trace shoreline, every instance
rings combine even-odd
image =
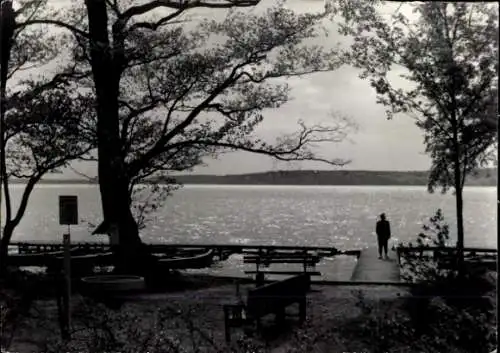
[[[427,188],[427,184],[357,184],[324,184],[306,183],[302,184],[275,183],[185,183],[181,182],[180,186],[199,187],[264,187],[268,188],[273,187],[280,187],[284,188],[289,187],[294,187],[298,188],[302,187],[315,188],[330,188],[334,187],[343,188],[361,188],[365,187],[370,188],[376,187],[397,188],[395,187],[406,188]],[[50,181],[48,182],[40,182],[36,184],[35,188],[38,187],[50,186],[54,187],[77,186],[93,186],[98,187],[99,183],[95,183],[72,181],[60,181],[54,182]],[[494,184],[468,185],[464,185],[464,190],[475,188],[496,188],[496,183]],[[9,186],[22,186],[27,184],[24,182],[15,182],[11,181]],[[151,183],[140,183],[139,186],[143,186],[153,184]],[[160,183],[157,185],[169,185],[164,183]]]
[[[219,175],[213,174],[184,174],[172,175],[171,178],[185,185],[189,184],[242,185],[327,185],[331,186],[340,185],[348,186],[353,185],[362,185],[379,186],[383,185],[406,186],[427,186],[429,171],[425,170],[418,171],[414,170],[399,171],[395,170],[350,170],[346,169],[334,170],[322,170],[306,169],[304,170],[281,170]],[[477,170],[477,174],[469,177],[466,182],[467,185],[490,186],[496,186],[498,172],[496,168],[483,168]],[[88,184],[98,184],[97,176],[85,179],[76,177],[70,178],[54,178],[43,179],[40,183],[51,184],[77,183]],[[160,184],[167,184],[159,180],[150,177],[145,183],[154,183],[158,180]],[[22,180],[12,180],[11,182],[22,182]]]

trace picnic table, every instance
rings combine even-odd
[[[299,306],[299,318],[300,322],[304,322],[306,315],[306,296],[310,286],[310,277],[306,274],[302,274],[280,281],[275,282],[249,290],[246,303],[242,299],[238,302],[224,305],[225,338],[228,343],[231,339],[230,332],[231,327],[240,327],[249,324],[257,323],[257,329],[261,329],[261,318],[269,314],[275,314],[275,320],[279,323],[283,323],[286,315],[286,308],[291,305],[297,303]]]

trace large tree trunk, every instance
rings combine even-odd
[[[15,227],[11,225],[11,216],[10,199],[8,185],[7,174],[6,157],[5,153],[6,145],[4,132],[5,126],[6,102],[7,94],[6,90],[8,75],[8,70],[16,23],[11,1],[5,1],[1,2],[0,35],[0,127],[0,203],[5,196],[6,214],[7,220],[2,234],[0,234],[0,276],[4,275],[6,268],[6,262],[8,254],[8,245],[12,236],[13,231]],[[0,212],[2,212],[1,205]]]
[[[457,229],[457,264],[460,276],[464,271],[464,237],[463,214],[463,194],[462,171],[460,161],[461,154],[460,145],[458,139],[458,130],[455,125],[453,131],[455,155],[454,156],[454,183],[455,195],[456,207]]]
[[[109,39],[108,20],[105,0],[86,0],[88,13],[91,55],[91,62],[97,98],[97,115],[98,119],[97,126],[98,148],[98,172],[103,214],[105,221],[118,227],[119,236],[118,257],[118,266],[121,271],[131,271],[129,264],[137,264],[134,259],[138,253],[138,246],[142,244],[138,230],[138,226],[131,212],[129,199],[128,184],[129,179],[125,167],[125,160],[119,132],[119,106],[118,102],[120,78],[120,72],[113,59],[113,52]]]
[[[34,177],[29,180],[23,192],[20,204],[15,217],[12,220],[11,215],[11,211],[7,212],[5,223],[1,236],[0,243],[0,269],[1,275],[5,274],[7,266],[8,251],[8,247],[10,243],[15,229],[19,224],[26,210],[30,196],[36,184],[40,180],[41,176],[40,174],[38,177]],[[6,207],[10,209],[10,197],[6,197],[5,203]],[[6,191],[6,196],[9,195],[7,186]]]
[[[461,185],[455,189],[456,195],[455,194],[456,204],[457,231],[457,241],[458,263],[458,269],[462,272],[464,265],[464,236],[463,213],[463,190]]]
[[[6,274],[8,257],[8,247],[12,237],[14,229],[11,221],[7,221],[3,229],[2,235],[0,239],[0,277],[2,277]]]

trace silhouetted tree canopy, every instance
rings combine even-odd
[[[340,32],[353,38],[353,42],[346,56],[352,64],[362,70],[361,77],[369,80],[377,95],[377,102],[387,106],[387,116],[390,120],[395,114],[401,113],[411,116],[423,133],[426,150],[432,160],[429,182],[429,192],[440,186],[444,192],[450,187],[454,188],[457,203],[458,245],[463,248],[462,190],[467,175],[496,159],[498,116],[498,6],[474,3],[454,2],[432,2],[410,5],[413,10],[413,19],[403,13],[403,3],[390,15],[381,15],[379,2],[353,1],[348,6],[336,8],[345,20]],[[402,71],[399,82],[394,80],[395,70]]]
[[[188,170],[201,163],[204,158],[229,151],[240,150],[271,156],[284,161],[303,160],[319,161],[334,165],[342,165],[348,161],[317,154],[316,144],[342,141],[353,125],[348,119],[341,117],[326,119],[323,124],[309,126],[300,121],[296,133],[283,136],[274,141],[263,141],[255,131],[270,109],[276,109],[288,101],[290,89],[283,79],[337,69],[342,63],[338,49],[329,50],[314,44],[312,40],[322,35],[321,24],[328,12],[296,14],[281,4],[257,11],[234,9],[256,7],[259,1],[153,1],[144,3],[97,0],[75,3],[73,7],[58,11],[44,7],[44,12],[34,4],[44,4],[37,0],[30,0],[21,4],[38,10],[18,23],[19,28],[50,26],[70,35],[73,41],[69,55],[81,77],[79,87],[91,90],[95,97],[97,117],[96,131],[99,178],[104,217],[110,223],[117,223],[123,243],[137,244],[138,238],[137,225],[130,212],[132,187],[148,176],[168,176],[169,172]],[[218,21],[210,19],[194,20],[187,15],[202,8],[228,12],[224,20]]]

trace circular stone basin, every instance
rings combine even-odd
[[[121,293],[141,290],[145,288],[145,282],[143,277],[136,276],[118,275],[107,275],[103,276],[97,276],[85,277],[81,279],[83,285],[86,291],[97,293]]]

